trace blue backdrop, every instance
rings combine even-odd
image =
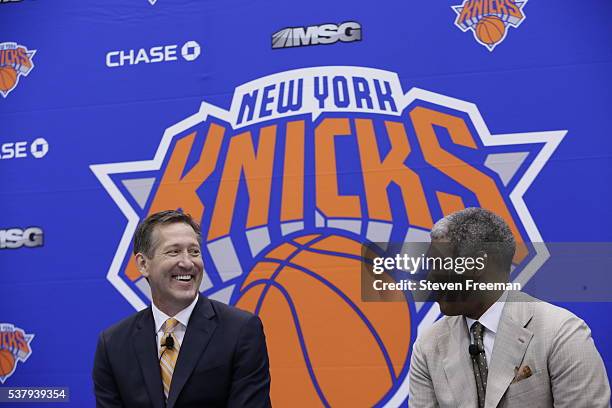
[[[433,222],[454,209],[476,204],[502,213],[522,240],[556,242],[610,242],[612,104],[612,4],[608,1],[452,1],[330,2],[230,1],[220,2],[179,0],[39,1],[0,2],[0,324],[0,348],[9,349],[16,363],[0,376],[1,386],[69,386],[72,406],[94,406],[91,373],[96,340],[100,331],[149,303],[146,285],[130,268],[130,239],[138,220],[161,208],[176,207],[192,213],[203,224],[205,269],[204,294],[256,311],[264,319],[271,355],[274,399],[282,406],[284,377],[306,375],[298,368],[285,374],[274,369],[286,350],[299,349],[298,344],[274,348],[286,325],[271,302],[268,310],[254,307],[245,281],[275,249],[313,233],[325,243],[320,251],[331,256],[350,253],[347,242],[397,240],[423,237]],[[336,366],[357,385],[364,381],[341,356],[346,338],[363,336],[361,323],[341,325],[330,351],[318,353],[326,323],[307,320],[315,306],[300,294],[317,297],[331,309],[321,320],[346,319],[339,302],[353,300],[378,332],[379,346],[391,361],[390,378],[358,396],[366,404],[405,405],[408,345],[438,314],[430,307],[388,305],[405,325],[401,340],[384,340],[395,336],[350,290],[350,283],[333,283],[342,293],[338,300],[328,299],[322,290],[287,281],[305,330],[300,335],[312,352],[303,364],[316,370],[294,394],[312,397],[320,404],[355,406],[343,385],[318,369],[328,363]],[[612,369],[612,334],[609,329],[610,303],[568,303],[558,302],[588,322],[609,373]],[[555,279],[537,274],[537,264],[547,256],[531,252],[522,257],[513,277],[522,281]],[[371,351],[365,340],[350,349],[356,361]],[[399,168],[381,164],[395,153],[402,155]],[[215,146],[214,129],[222,130]],[[375,137],[368,140],[368,123]]]

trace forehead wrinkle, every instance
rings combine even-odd
[[[156,226],[151,233],[150,237],[151,241],[150,250],[152,255],[156,255],[155,254],[158,248],[160,242],[160,238],[157,236],[159,235],[157,226]]]
[[[164,241],[163,240],[164,245],[162,246],[162,239],[160,235],[161,233],[161,229],[160,227],[164,228],[164,224],[159,226],[157,226],[151,235],[151,247],[154,251],[160,248],[179,247],[188,247],[197,246],[200,250],[201,246],[196,233],[191,228],[190,231],[193,231],[193,236],[189,235],[187,236],[182,234],[179,236],[179,240],[176,240],[177,236],[175,233],[171,233],[169,237]],[[174,224],[165,224],[171,226]]]

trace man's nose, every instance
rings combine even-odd
[[[193,260],[191,256],[187,250],[181,252],[179,256],[179,267],[186,269],[190,269],[192,268],[194,264]]]

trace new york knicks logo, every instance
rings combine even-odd
[[[362,67],[331,66],[292,70],[260,78],[236,88],[228,110],[203,102],[197,112],[166,129],[154,158],[145,161],[91,165],[91,169],[128,220],[106,277],[137,310],[148,304],[151,289],[135,268],[131,254],[131,239],[138,222],[149,214],[172,207],[189,213],[202,223],[205,276],[200,288],[203,294],[257,313],[264,322],[273,378],[272,399],[278,406],[398,406],[406,400],[410,347],[416,335],[439,317],[437,305],[415,303],[407,295],[405,301],[387,303],[362,301],[360,288],[361,244],[372,242],[424,242],[435,220],[466,206],[482,206],[505,218],[519,242],[543,241],[522,197],[566,133],[561,131],[491,135],[475,104],[416,88],[404,93],[397,73]],[[525,283],[549,255],[522,243],[516,254],[512,280]]]
[[[10,92],[16,88],[21,76],[27,76],[34,66],[32,59],[37,50],[28,50],[25,46],[12,42],[0,43],[0,94],[6,98]]]
[[[517,28],[526,18],[523,9],[528,0],[464,0],[463,5],[451,6],[457,15],[455,25],[460,28],[463,32],[471,30],[477,42],[486,47],[489,51],[493,51],[496,46],[506,39],[509,27]]]
[[[30,344],[35,334],[26,334],[24,330],[9,323],[0,323],[0,383],[4,383],[15,371],[17,367],[17,362],[25,362],[32,353]]]

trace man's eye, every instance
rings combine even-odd
[[[200,254],[200,250],[198,249],[192,249],[194,250],[190,250],[190,254],[193,256],[199,256]]]
[[[178,255],[179,251],[177,250],[169,250],[167,253],[167,254],[172,255]]]

